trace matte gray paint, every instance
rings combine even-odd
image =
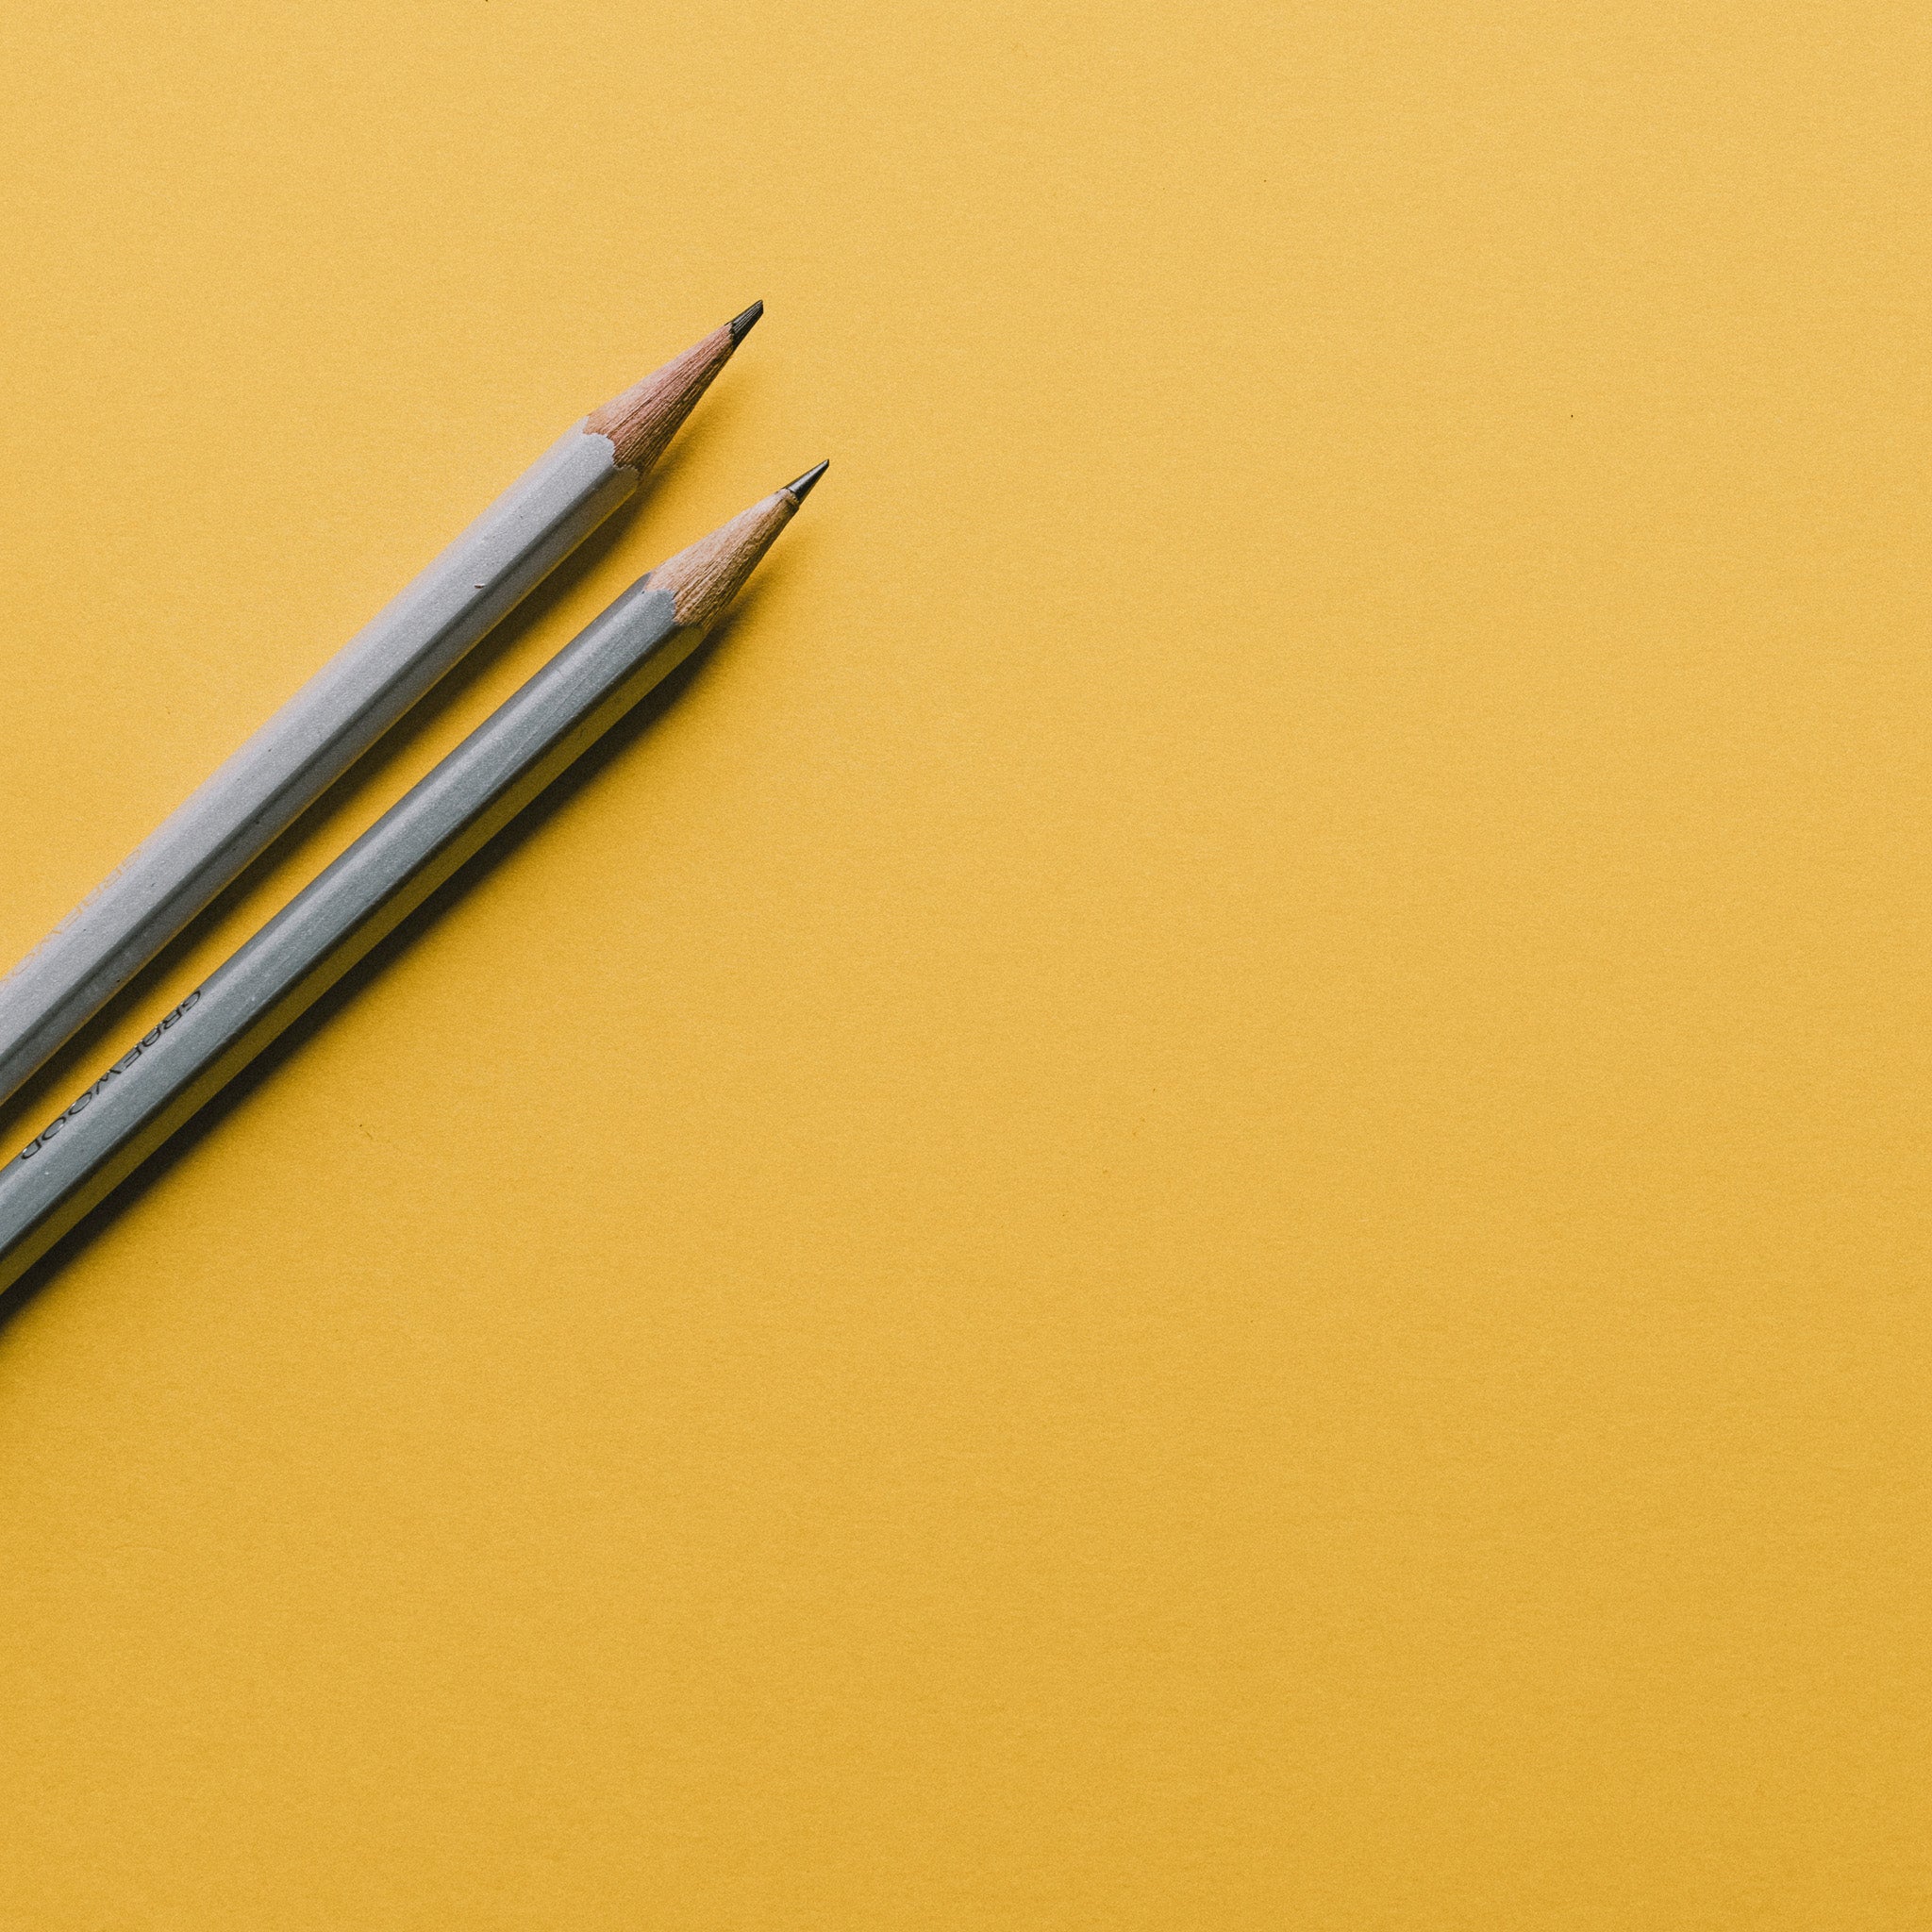
[[[576,426],[568,432],[176,810],[91,897],[0,984],[0,1104],[11,1095],[558,563],[638,489],[638,471],[616,464],[610,441]]]
[[[148,1037],[0,1173],[0,1290],[8,1286],[558,774],[696,646],[703,627],[677,625],[673,598],[645,578],[627,591],[361,837]]]

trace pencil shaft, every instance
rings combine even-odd
[[[95,893],[0,984],[0,1102],[11,1094],[382,735],[494,625],[638,488],[639,471],[617,463],[608,438],[574,427],[165,822]]]
[[[6,1288],[184,1123],[694,648],[705,626],[680,623],[674,595],[646,577],[620,599],[393,808],[19,1156],[0,1170],[0,1289]]]

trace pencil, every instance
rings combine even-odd
[[[527,593],[630,496],[763,309],[759,302],[574,426],[176,810],[92,896],[0,983],[0,1105],[16,1091]]]
[[[0,1172],[0,1289],[4,1291],[178,1128],[695,648],[824,471],[822,463],[639,580]]]

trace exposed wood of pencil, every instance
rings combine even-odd
[[[593,412],[584,424],[589,432],[608,437],[618,463],[648,471],[743,338],[762,315],[761,301]]]
[[[735,595],[828,465],[822,463],[793,483],[776,491],[653,571],[648,578],[652,588],[671,594],[680,625],[707,625]]]

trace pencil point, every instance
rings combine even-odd
[[[763,497],[741,513],[651,572],[647,580],[652,589],[671,595],[678,625],[706,625],[728,604],[796,511],[799,497],[808,492],[829,465],[823,462],[792,483]]]
[[[802,503],[829,466],[829,459],[825,459],[784,488],[796,503]]]
[[[608,438],[618,464],[647,473],[764,309],[760,300],[727,324],[717,326],[694,345],[586,417],[583,426],[587,432]]]

